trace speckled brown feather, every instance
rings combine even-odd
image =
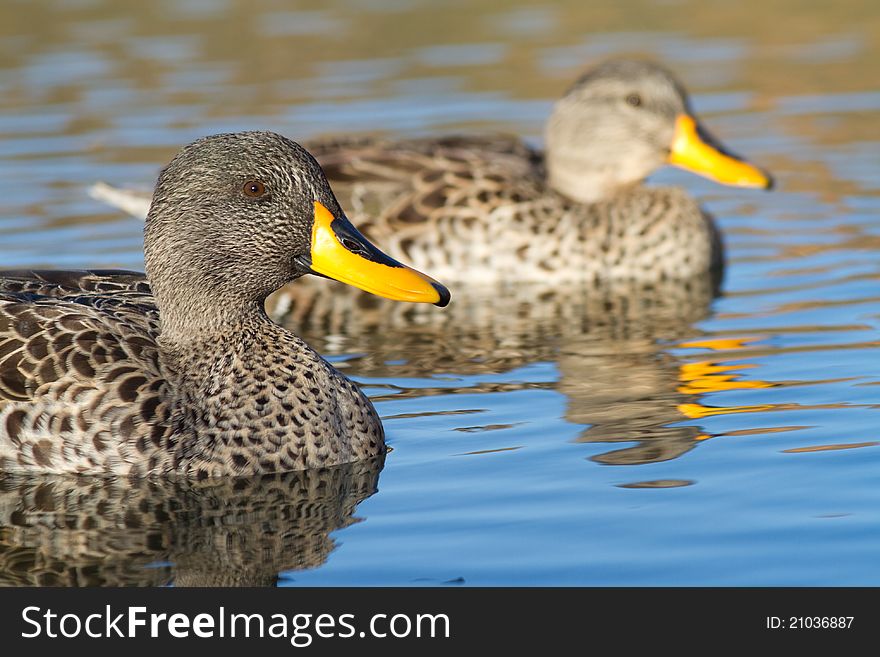
[[[19,272],[8,277],[0,271],[0,288],[42,289],[46,294],[0,292],[0,470],[10,472],[64,472],[138,475],[178,473],[199,477],[284,471],[352,461],[384,451],[382,427],[370,403],[355,386],[293,334],[273,324],[257,320],[238,335],[218,335],[178,355],[171,370],[158,355],[159,314],[144,280],[125,273],[115,282],[110,274],[101,275],[104,285],[118,287],[111,293],[71,289],[76,278],[68,275],[65,288],[44,283],[51,275],[41,271],[29,280]]]
[[[88,289],[91,278],[82,275],[83,288],[75,290],[77,273],[27,277],[22,271],[0,275],[0,349],[0,471],[130,472],[132,461],[138,457],[141,437],[163,421],[165,408],[157,402],[166,391],[154,339],[158,328],[158,313],[146,294],[129,286],[131,274],[125,274],[115,283],[118,292],[97,292]]]

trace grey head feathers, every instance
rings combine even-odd
[[[162,312],[164,329],[187,333],[203,324],[215,325],[261,305],[268,294],[308,271],[298,261],[309,252],[315,200],[335,214],[342,214],[319,165],[309,153],[298,144],[275,133],[255,131],[207,136],[183,148],[160,173],[145,227],[145,265],[156,300]],[[245,187],[249,182],[256,186],[252,191],[263,193],[249,194]]]
[[[656,63],[629,59],[608,60],[579,78],[556,104],[546,126],[546,161],[549,185],[575,201],[592,202],[611,197],[619,190],[642,180],[665,163],[673,138],[676,116],[689,110],[689,102],[683,86],[669,71]]]

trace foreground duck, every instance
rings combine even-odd
[[[354,461],[384,452],[383,428],[373,407],[361,391],[295,335],[270,321],[264,311],[265,298],[282,285],[307,273],[318,273],[393,299],[446,305],[450,295],[442,285],[382,254],[348,222],[316,161],[298,144],[270,132],[251,132],[211,136],[185,147],[160,174],[144,231],[146,276],[129,272],[0,272],[0,470],[11,472],[64,472],[142,476],[175,474],[199,478],[287,471]]]
[[[455,137],[391,141],[378,138],[337,138],[307,144],[322,165],[344,204],[365,232],[391,254],[448,279],[467,277],[469,282],[515,280],[601,281],[626,278],[648,282],[691,278],[719,272],[724,262],[720,235],[713,222],[682,189],[641,186],[641,180],[665,164],[675,165],[725,184],[766,189],[773,185],[770,176],[721,147],[694,116],[685,90],[670,72],[653,63],[624,59],[610,60],[582,76],[556,104],[546,126],[544,153],[512,137]],[[100,185],[92,193],[131,213],[143,215],[147,203],[137,194]]]

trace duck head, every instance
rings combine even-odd
[[[669,71],[652,62],[624,59],[608,60],[582,76],[556,104],[546,127],[546,158],[549,184],[562,194],[580,202],[595,202],[612,196],[623,188],[637,183],[665,164],[677,166],[724,184],[769,189],[773,181],[768,174],[729,151],[707,131],[694,114],[683,86]]]
[[[267,296],[287,282],[309,273],[333,278],[386,298],[446,306],[450,297],[448,290],[436,281],[390,258],[367,240],[346,218],[316,160],[297,143],[272,132],[246,132],[208,136],[183,148],[159,176],[145,227],[145,265],[163,320],[163,332],[176,321],[203,322],[219,321],[218,313],[228,317],[261,306]]]

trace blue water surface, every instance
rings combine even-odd
[[[160,13],[133,2],[56,3],[32,2],[33,22],[15,24],[9,5],[0,9],[0,38],[11,54],[0,62],[0,266],[5,267],[142,267],[141,224],[87,197],[87,187],[97,180],[148,185],[179,145],[210,132],[268,127],[301,140],[319,134],[371,131],[402,135],[491,130],[512,131],[538,142],[551,104],[586,64],[609,54],[639,52],[672,66],[692,91],[694,107],[731,148],[772,169],[778,183],[774,193],[729,188],[668,168],[650,182],[684,186],[714,214],[725,235],[729,262],[722,295],[697,312],[681,306],[670,324],[637,321],[626,330],[535,317],[505,331],[506,320],[475,319],[468,337],[448,334],[456,348],[431,354],[449,328],[397,327],[413,346],[351,327],[306,336],[374,398],[392,446],[374,491],[348,512],[356,522],[333,522],[315,532],[331,546],[313,560],[279,560],[280,585],[610,585],[880,585],[880,131],[880,97],[875,70],[879,36],[845,8],[802,8],[800,31],[754,31],[754,20],[716,22],[702,2],[675,3],[695,18],[683,25],[654,3],[641,14],[626,3],[456,3],[457,22],[431,3],[329,2],[311,9],[280,11],[271,3],[165,3]],[[173,581],[187,559],[184,545],[153,559]],[[39,537],[15,538],[45,551],[61,528]],[[763,2],[761,23],[780,25],[787,19],[777,15]],[[245,522],[242,541],[255,540],[266,527]]]

